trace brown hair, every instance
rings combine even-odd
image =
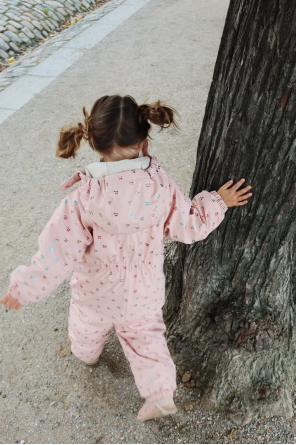
[[[138,106],[137,102],[130,96],[124,96],[115,95],[111,96],[103,96],[95,102],[89,116],[83,106],[83,111],[85,119],[84,124],[78,123],[78,126],[63,127],[60,133],[56,156],[64,158],[75,157],[77,151],[80,147],[82,139],[89,142],[92,149],[101,153],[105,152],[109,154],[115,146],[122,148],[131,147],[144,141],[149,135],[151,128],[151,123],[160,126],[161,130],[172,126],[177,129],[180,129],[173,116],[178,114],[174,109],[163,104],[160,100],[150,105],[146,104]]]

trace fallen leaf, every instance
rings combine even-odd
[[[191,373],[190,371],[186,371],[183,376],[182,378],[182,382],[185,383],[189,382],[191,378]]]
[[[59,357],[71,356],[69,355],[71,355],[71,349],[70,345],[66,345],[64,346],[60,345],[58,352]]]
[[[185,383],[185,386],[189,388],[196,386],[195,385],[195,381],[193,380],[190,381]]]
[[[235,429],[231,429],[227,434],[231,439],[232,439],[232,438],[235,434],[236,433]]]
[[[193,410],[194,407],[192,403],[185,403],[184,407],[185,411],[189,411]]]
[[[8,59],[8,62],[11,63],[15,62],[15,61],[14,57],[10,57],[12,58]]]

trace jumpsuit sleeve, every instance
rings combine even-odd
[[[22,265],[17,268],[11,273],[9,291],[12,297],[18,300],[20,304],[27,305],[31,302],[40,301],[48,295],[51,291],[59,286],[73,270],[76,262],[82,258],[87,248],[92,242],[92,229],[88,223],[78,194],[78,187],[63,199],[42,232],[38,239],[39,250],[32,258],[30,266]]]
[[[228,208],[219,194],[215,191],[210,192],[203,191],[195,196],[192,200],[178,187],[174,181],[170,178],[170,195],[168,215],[165,222],[164,229],[164,235],[172,240],[181,242],[186,244],[190,244],[204,239],[223,221],[225,213]]]

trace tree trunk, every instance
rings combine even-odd
[[[296,90],[296,0],[231,0],[210,90],[197,152],[197,160],[190,194],[191,198],[202,190],[217,190],[231,178],[235,183],[242,178],[246,179],[244,186],[251,184],[253,195],[245,206],[229,208],[221,225],[203,241],[189,246],[173,243],[166,250],[167,301],[164,309],[169,347],[180,372],[190,370],[203,394],[202,401],[209,409],[218,409],[228,413],[233,421],[242,426],[258,416],[292,416],[291,389],[294,377],[296,272],[296,186]]]

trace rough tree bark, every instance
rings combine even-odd
[[[238,424],[247,424],[253,417],[278,415],[288,417],[292,415],[291,389],[294,377],[296,272],[296,235],[295,212],[296,202],[295,185],[296,175],[296,0],[231,0],[206,107],[190,194],[191,198],[202,190],[216,190],[231,178],[236,182],[242,178],[246,179],[244,186],[251,183],[253,195],[246,206],[228,209],[223,223],[203,241],[189,246],[174,243],[167,247],[165,269],[167,280],[167,301],[164,309],[169,347],[180,371],[190,370],[203,394],[202,400],[207,407],[224,411]]]

